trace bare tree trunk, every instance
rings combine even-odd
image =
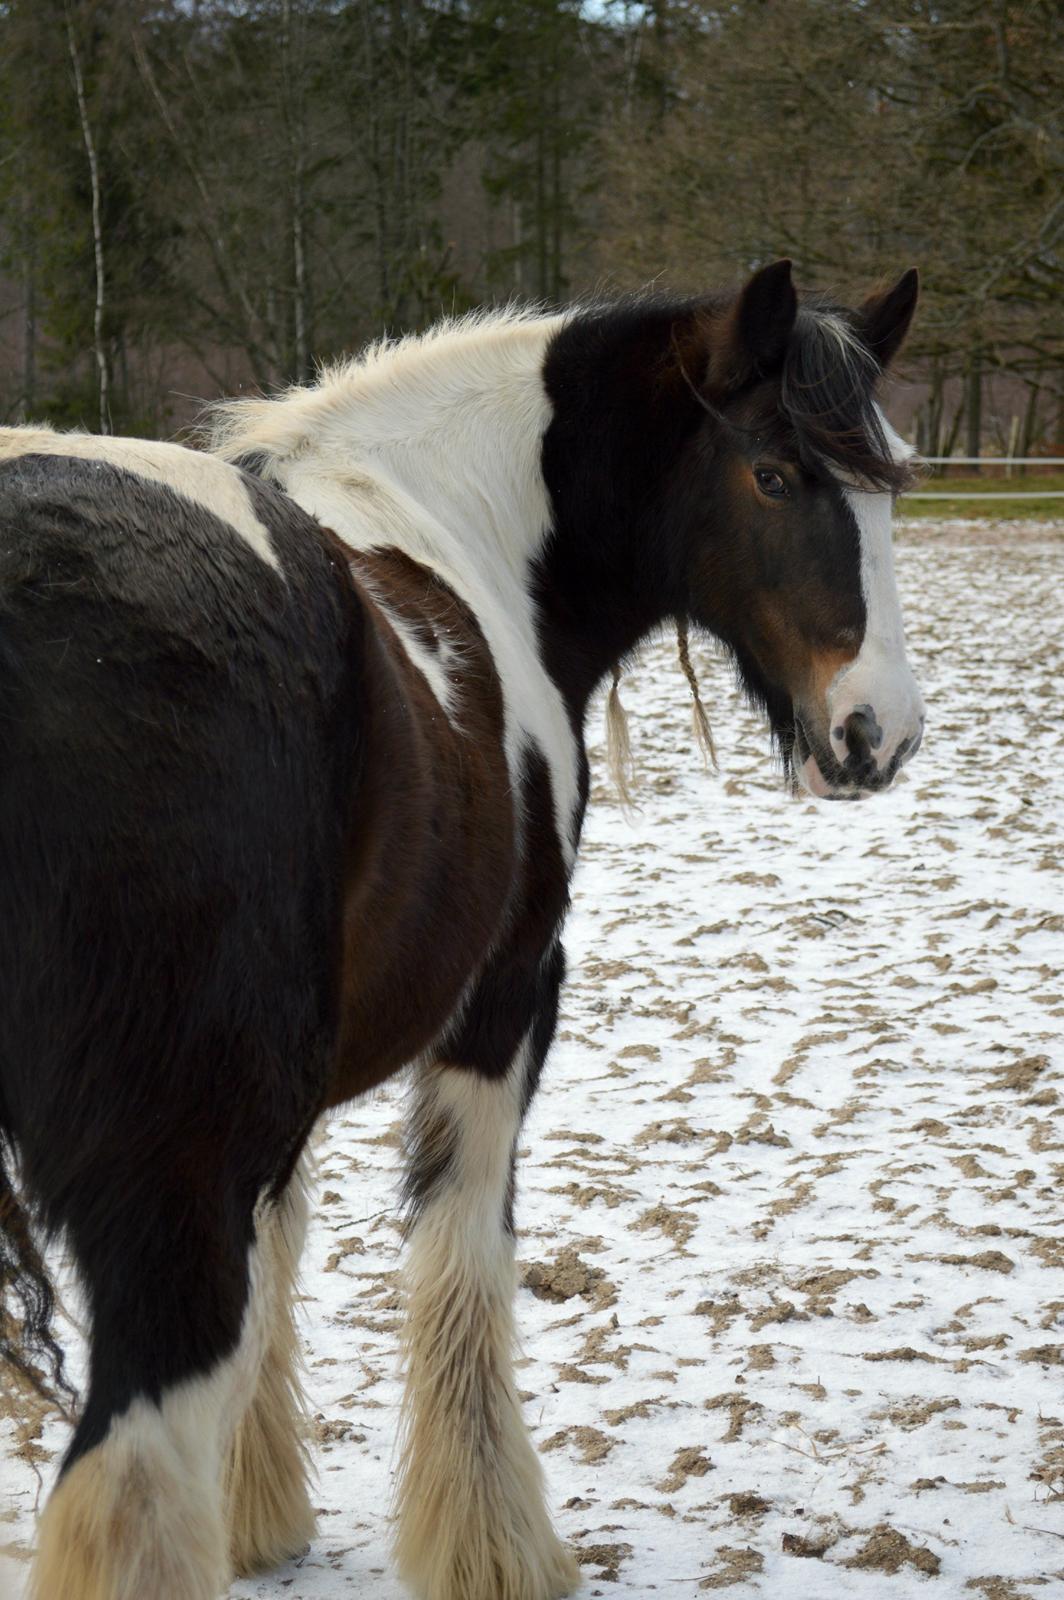
[[[524,244],[520,203],[515,195],[511,199],[511,213],[513,254],[513,287],[516,294],[521,295],[524,290],[523,257],[522,252]]]
[[[294,284],[294,335],[296,380],[302,382],[309,376],[310,366],[308,300],[308,288],[306,264],[304,216],[304,167],[302,151],[299,152],[293,179],[292,232]]]
[[[1035,442],[1041,387],[1037,381],[1032,381],[1029,388],[1020,437],[1019,453],[1024,459],[1030,456]],[[1027,468],[1024,466],[1019,469],[1021,476],[1027,476]]]
[[[546,66],[544,59],[545,44],[541,38],[536,41],[537,88],[536,93],[537,118],[535,136],[535,214],[537,262],[537,296],[542,300],[549,296],[548,273],[548,240],[546,174],[547,157],[545,120],[547,115]]]
[[[976,458],[981,454],[982,414],[982,372],[981,353],[976,350],[970,355],[966,379],[966,424],[967,446],[966,453],[969,457]],[[977,474],[981,469],[977,464],[970,469]]]
[[[927,404],[926,453],[930,455],[942,454],[943,432],[944,375],[941,364],[938,359],[933,359],[931,364],[930,383],[930,390]]]
[[[109,373],[104,331],[106,300],[105,262],[103,241],[101,196],[98,157],[86,100],[82,68],[71,15],[68,9],[66,15],[67,32],[82,135],[90,172],[95,275],[94,334],[94,347],[98,381],[99,432],[107,435],[111,430],[109,403]]]
[[[965,401],[964,396],[957,406],[943,442],[937,453],[947,457],[952,455],[958,440],[965,409]]]
[[[377,45],[371,8],[365,4],[361,9],[364,29],[367,92],[360,110],[360,120],[364,129],[367,116],[369,121],[366,149],[373,186],[372,212],[375,226],[376,260],[380,318],[387,329],[392,332],[390,261],[388,243],[387,199],[381,126],[381,93]]]
[[[36,406],[37,286],[37,240],[32,221],[31,205],[27,199],[23,206],[23,356],[22,391],[18,415],[21,422],[31,419]]]
[[[282,61],[285,119],[288,141],[290,176],[290,199],[293,287],[293,376],[297,382],[305,381],[310,371],[308,280],[307,275],[305,225],[306,214],[305,173],[306,132],[305,125],[305,19],[298,52],[293,48],[291,0],[284,0],[282,11]]]
[[[411,69],[411,58],[414,22],[412,1],[404,5],[401,0],[392,0],[392,46],[399,83],[394,94],[394,114],[392,149],[393,189],[392,203],[397,223],[393,246],[399,265],[396,289],[394,316],[398,332],[405,332],[416,315],[411,296],[411,268],[414,260],[416,239],[410,188],[410,141],[413,87]]]
[[[551,74],[551,276],[550,297],[554,305],[560,304],[562,298],[563,204],[562,144],[561,125],[562,118],[560,62],[558,56],[558,34],[556,27],[552,29]]]

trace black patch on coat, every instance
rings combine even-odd
[[[336,1041],[340,902],[345,825],[357,769],[361,710],[356,669],[363,617],[350,581],[306,514],[270,486],[248,479],[254,510],[267,528],[284,574],[272,570],[231,527],[182,495],[101,461],[27,455],[0,465],[0,1100],[4,1135],[19,1150],[25,1187],[46,1230],[65,1234],[85,1282],[93,1333],[88,1399],[64,1466],[102,1439],[112,1419],[140,1395],[154,1401],[180,1381],[208,1371],[235,1348],[248,1293],[247,1261],[257,1197],[282,1190],[321,1101]]]

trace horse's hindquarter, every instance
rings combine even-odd
[[[444,1029],[503,929],[518,878],[518,826],[505,749],[505,720],[501,682],[474,613],[439,576],[397,549],[348,554],[368,620],[361,664],[363,748],[350,825],[346,882],[342,1037],[329,1103],[336,1104],[375,1085],[428,1048]]]
[[[212,506],[211,483],[221,464],[180,451],[188,486],[177,491],[126,466],[117,441],[49,436],[0,468],[0,964],[4,974],[0,1061],[12,1066],[3,1094],[16,1128],[48,1123],[77,1058],[86,1096],[98,1090],[100,1106],[116,1106],[115,1083],[143,1098],[165,1085],[171,1117],[194,1112],[205,1139],[225,1139],[238,1118],[272,1115],[266,1087],[287,1073],[284,1095],[313,1115],[323,1092],[336,1006],[332,951],[338,939],[344,813],[354,779],[358,705],[350,672],[361,618],[344,573],[309,518],[279,495],[227,468],[257,543]],[[203,1043],[219,1016],[264,1030],[260,1079],[207,1081],[217,1064]]]

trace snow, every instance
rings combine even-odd
[[[897,553],[912,656],[929,708],[923,751],[891,794],[855,805],[825,805],[784,794],[760,721],[737,700],[726,663],[694,651],[723,766],[705,774],[691,738],[688,692],[668,641],[653,643],[623,686],[636,750],[638,813],[626,819],[598,764],[567,939],[571,970],[557,1042],[522,1142],[519,1259],[534,1268],[517,1296],[524,1348],[518,1376],[560,1527],[582,1556],[588,1595],[684,1597],[718,1589],[775,1600],[901,1600],[924,1589],[937,1600],[1036,1600],[1064,1580],[1064,1190],[1061,763],[1064,740],[1064,526],[945,524],[903,529]],[[399,1086],[335,1118],[321,1149],[320,1203],[306,1261],[304,1334],[317,1435],[319,1538],[305,1557],[265,1579],[233,1585],[233,1600],[336,1600],[348,1594],[402,1600],[389,1559],[389,1500],[397,1415]],[[54,1422],[16,1456],[11,1417],[0,1421],[0,1593],[18,1592],[32,1530],[36,1452],[46,1481],[64,1441]]]

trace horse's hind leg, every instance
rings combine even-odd
[[[578,1568],[554,1532],[544,1502],[542,1471],[521,1415],[513,1375],[514,1242],[511,1213],[513,1152],[526,1097],[539,1070],[527,1040],[504,1076],[489,1078],[469,1069],[433,1065],[422,1070],[412,1119],[410,1187],[413,1215],[407,1272],[405,1433],[401,1468],[397,1557],[401,1573],[423,1600],[555,1600],[572,1592],[579,1580]]]
[[[215,1600],[229,1582],[230,1566],[222,1496],[223,1465],[236,1423],[251,1395],[264,1347],[263,1270],[253,1228],[255,1197],[201,1171],[198,1182],[185,1177],[177,1160],[156,1163],[119,1187],[97,1165],[98,1189],[90,1212],[70,1223],[69,1232],[89,1303],[92,1324],[87,1404],[41,1520],[31,1586],[32,1600]]]
[[[265,1346],[252,1399],[237,1427],[226,1467],[226,1510],[233,1568],[240,1576],[267,1569],[300,1551],[314,1535],[315,1519],[307,1491],[306,1418],[300,1380],[300,1360],[294,1314],[294,1292],[307,1220],[306,1175],[302,1161],[280,1197],[261,1208],[257,1218],[257,1237],[262,1269],[265,1318]]]

